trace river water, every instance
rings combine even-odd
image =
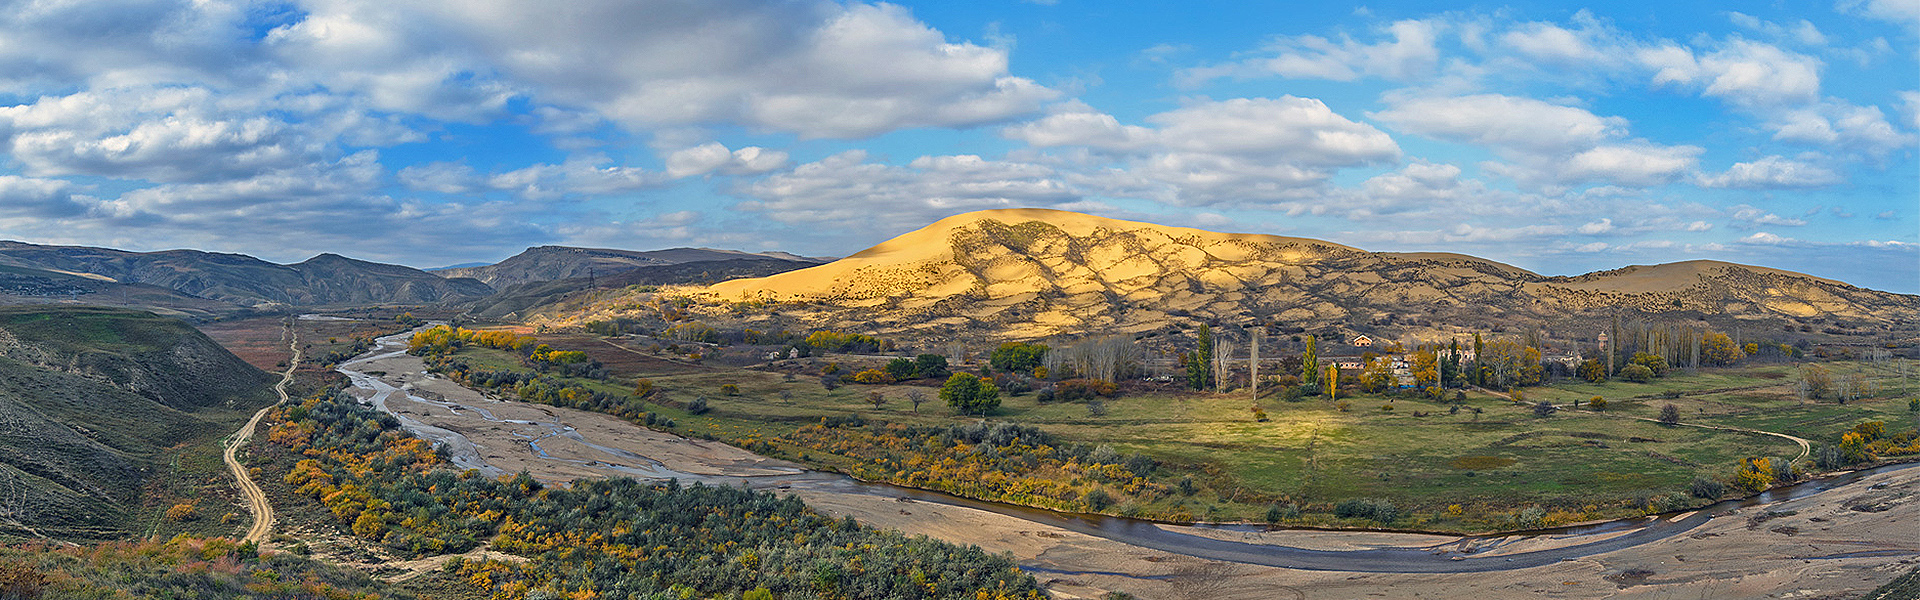
[[[533,427],[522,442],[541,460],[564,461],[571,468],[587,468],[610,477],[625,476],[653,480],[675,479],[712,485],[743,485],[757,489],[866,496],[906,502],[927,502],[985,511],[1146,548],[1207,559],[1298,569],[1387,573],[1469,573],[1528,568],[1610,552],[1682,535],[1729,510],[1775,504],[1774,510],[1791,510],[1794,502],[1876,474],[1919,466],[1915,464],[1891,465],[1783,487],[1749,498],[1723,501],[1696,511],[1487,536],[1463,536],[1435,544],[1431,535],[1408,535],[1408,546],[1344,550],[1327,550],[1285,546],[1286,530],[1254,525],[1227,524],[1198,526],[1230,533],[1281,532],[1267,535],[1281,543],[1259,543],[1183,533],[1153,522],[1112,516],[1065,513],[1036,508],[963,498],[941,493],[861,481],[839,474],[784,468],[763,469],[749,476],[700,474],[670,469],[657,460],[588,439],[564,421],[573,409],[545,407],[556,416],[549,421],[500,419],[482,406],[417,395],[386,380],[393,375],[359,370],[370,361],[402,355],[409,332],[380,338],[376,348],[337,367],[358,388],[370,393],[365,402],[397,418],[411,433],[448,448],[453,464],[497,476],[505,472],[487,462],[481,448],[461,433],[422,422],[388,406],[395,393],[406,393],[407,399],[458,413],[468,410],[489,422]],[[601,454],[590,458],[559,458],[549,455],[539,444],[550,438],[565,438]],[[1539,536],[1554,536],[1558,547],[1529,551],[1484,555],[1485,551]],[[1377,544],[1383,534],[1366,532],[1366,544]],[[1311,533],[1323,544],[1328,532],[1315,530]]]

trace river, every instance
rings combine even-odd
[[[1444,536],[1366,532],[1287,531],[1249,525],[1207,525],[1185,528],[1120,517],[1075,514],[976,500],[879,483],[861,482],[842,475],[815,471],[720,444],[689,439],[639,427],[599,413],[494,399],[423,372],[424,364],[404,353],[406,333],[380,338],[376,348],[337,367],[351,380],[363,401],[399,419],[410,432],[448,448],[455,465],[496,475],[525,469],[542,480],[559,483],[581,477],[618,476],[749,487],[799,494],[812,503],[894,507],[922,503],[975,510],[1016,519],[1035,526],[1076,532],[1130,546],[1219,561],[1307,570],[1382,573],[1477,573],[1538,567],[1632,548],[1683,535],[1729,512],[1748,507],[1779,504],[1810,497],[1879,474],[1903,470],[1917,465],[1894,465],[1776,489],[1754,498],[1724,501],[1697,511],[1493,536]],[[947,524],[915,521],[951,518],[934,511],[901,509],[878,524],[909,530],[938,530]],[[1057,562],[1022,561],[1024,566],[1039,572],[1084,574],[1090,572],[1062,570]],[[1329,536],[1365,539],[1360,548],[1327,549]],[[1264,532],[1258,542],[1230,538]]]

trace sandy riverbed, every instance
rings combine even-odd
[[[604,475],[673,476],[719,484],[744,484],[796,494],[823,513],[1011,554],[1060,598],[1096,598],[1109,591],[1123,591],[1141,598],[1477,598],[1851,598],[1910,569],[1920,555],[1920,468],[1884,473],[1808,497],[1734,511],[1682,535],[1629,548],[1538,567],[1485,573],[1412,574],[1298,570],[1207,560],[1135,546],[984,510],[863,493],[840,477],[802,472],[797,465],[762,457],[720,443],[689,440],[639,427],[600,413],[494,400],[442,378],[427,376],[419,358],[393,353],[347,366],[372,378],[355,392],[373,400],[384,388],[405,390],[385,395],[386,408],[440,441],[466,445],[471,459],[503,472],[527,471],[551,483]],[[1329,550],[1393,547],[1430,548],[1459,543],[1456,537],[1381,533],[1244,532],[1167,527],[1172,530],[1240,541]],[[1590,542],[1613,534],[1594,536],[1551,536],[1478,541],[1478,560],[1492,560],[1500,555]],[[1756,519],[1769,511],[1795,513],[1763,520]]]

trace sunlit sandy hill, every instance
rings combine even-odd
[[[1146,331],[1189,319],[1231,323],[1282,322],[1311,326],[1393,323],[1421,326],[1491,319],[1546,318],[1617,311],[1747,319],[1832,317],[1872,324],[1920,318],[1920,298],[1870,290],[1782,270],[1706,261],[1630,267],[1573,277],[1549,277],[1489,260],[1451,253],[1374,253],[1326,241],[1267,235],[1223,233],[1040,209],[977,211],[949,217],[832,263],[766,277],[722,282],[695,294],[716,303],[759,301],[779,305],[781,313],[813,324],[856,327],[879,332],[962,332],[1018,337]],[[577,316],[608,314],[603,306]]]

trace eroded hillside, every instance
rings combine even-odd
[[[144,313],[92,307],[0,307],[0,534],[26,537],[47,536],[65,539],[116,537],[126,534],[142,504],[143,482],[167,469],[167,454],[185,444],[205,443],[225,433],[248,412],[274,400],[266,374],[246,364],[183,322]]]

